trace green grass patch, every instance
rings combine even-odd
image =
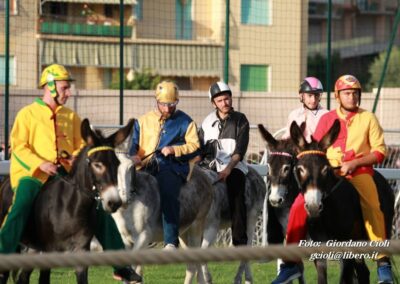
[[[185,265],[179,264],[177,265],[150,265],[144,267],[144,279],[146,284],[170,284],[183,283],[185,275]],[[224,262],[220,263],[210,263],[209,267],[212,274],[214,283],[219,284],[232,283],[239,262]],[[276,261],[266,263],[252,262],[251,267],[253,275],[254,283],[269,283],[276,277]],[[89,270],[89,283],[114,284],[118,282],[112,279],[112,267],[91,267]],[[61,269],[56,269],[52,271],[51,279],[51,283],[60,284],[72,284],[76,283],[74,270],[70,268],[65,268]],[[328,278],[330,283],[339,283],[339,262],[335,261],[329,261],[328,266]],[[317,278],[315,269],[312,261],[304,260],[305,270],[305,278],[308,283],[315,283]],[[371,275],[371,283],[377,283],[376,267],[376,263],[371,261],[367,261]],[[34,272],[32,276],[32,283],[37,283],[38,276],[38,272]],[[394,260],[398,263],[400,260],[400,256],[396,256]]]

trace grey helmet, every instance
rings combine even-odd
[[[209,98],[211,102],[214,98],[224,94],[227,94],[232,97],[232,93],[230,88],[226,83],[219,81],[221,82],[217,82],[211,85],[209,91]]]

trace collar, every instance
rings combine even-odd
[[[218,110],[217,108],[215,111],[216,117],[221,121],[228,120],[233,112],[234,112],[234,108],[232,106],[226,117],[222,119],[219,115]]]
[[[348,121],[352,119],[359,111],[359,108],[357,108],[357,110],[353,112],[349,112],[347,115],[341,111],[340,106],[336,109],[336,112],[339,118],[343,120]]]

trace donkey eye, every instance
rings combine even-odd
[[[282,170],[281,170],[284,175],[288,175],[290,171],[290,165],[286,164],[282,167]]]
[[[301,165],[300,165],[298,166],[297,167],[298,173],[303,177],[307,174],[307,170]]]
[[[96,162],[92,163],[93,166],[96,170],[101,171],[103,168],[103,164],[99,162]]]

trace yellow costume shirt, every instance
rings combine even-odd
[[[43,183],[47,180],[49,176],[40,170],[39,166],[46,161],[54,163],[60,162],[60,154],[65,151],[72,155],[76,155],[84,144],[80,132],[81,121],[79,116],[75,112],[68,108],[63,106],[58,106],[54,112],[40,99],[36,99],[33,103],[20,110],[17,115],[10,136],[12,154],[11,155],[11,165],[10,172],[12,188],[16,188],[21,178],[26,177],[32,177],[37,179]],[[68,166],[63,164],[66,169],[69,170]]]

